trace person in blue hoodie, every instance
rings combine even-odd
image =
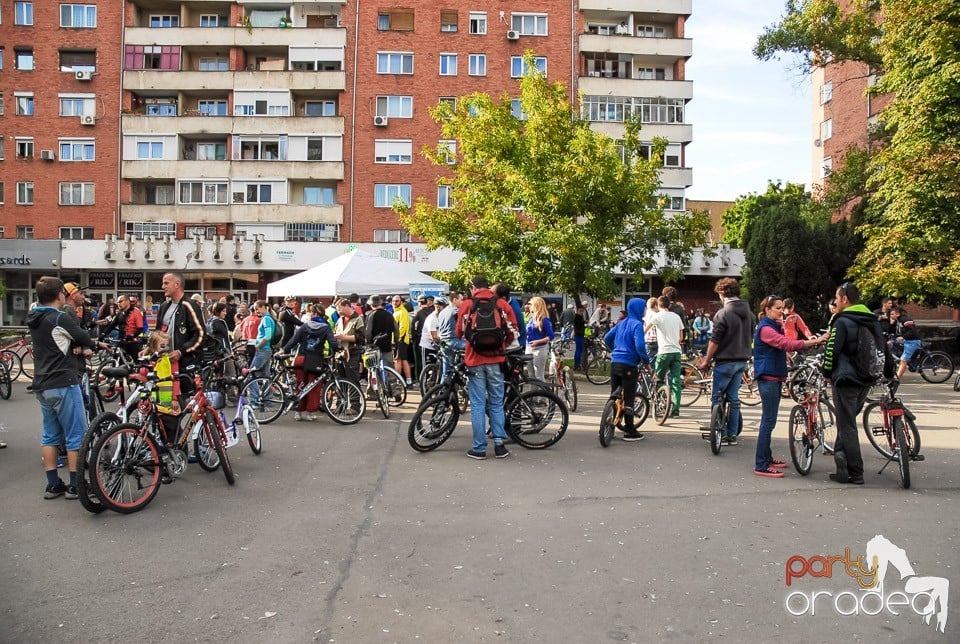
[[[638,366],[641,362],[648,363],[650,360],[646,350],[643,319],[646,308],[646,301],[641,298],[632,298],[627,305],[628,316],[607,332],[604,337],[604,342],[611,350],[611,397],[618,387],[623,387],[624,411],[624,441],[639,441],[644,438],[643,434],[635,430],[633,408],[637,385],[638,373]]]

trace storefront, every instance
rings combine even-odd
[[[6,290],[0,306],[0,318],[3,327],[18,326],[25,326],[27,314],[35,298],[34,289],[37,280],[44,275],[56,275],[68,279],[77,273],[67,273],[61,270],[61,242],[57,240],[26,240],[0,239],[0,277]]]

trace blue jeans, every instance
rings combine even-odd
[[[58,446],[65,442],[68,451],[77,451],[87,427],[87,416],[79,384],[66,387],[49,389],[35,392],[42,414],[42,446]]]
[[[781,396],[782,385],[781,381],[759,379],[757,383],[762,405],[762,415],[759,428],[759,435],[756,450],[755,469],[759,471],[765,470],[770,467],[773,459],[771,448],[771,439],[777,420]]]
[[[726,431],[726,436],[736,436],[741,422],[741,415],[739,395],[739,388],[742,382],[742,377],[747,365],[746,361],[718,362],[713,370],[713,388],[711,398],[712,405],[720,405],[724,394],[730,403],[730,414]]]
[[[267,378],[271,377],[272,349],[266,344],[263,348],[257,349],[250,363],[249,370],[257,377],[263,377]],[[252,402],[255,406],[261,406],[259,386],[254,384],[250,387]]]
[[[500,363],[467,367],[473,438],[473,450],[485,452],[487,444],[486,431],[486,415],[490,417],[490,425],[495,445],[502,445],[507,436],[505,432],[504,391],[504,377]]]
[[[574,362],[574,369],[580,369],[582,366],[582,360],[585,341],[584,336],[574,336],[575,351]]]
[[[450,347],[458,351],[464,351],[466,342],[465,340],[458,338],[453,338],[448,340]],[[445,354],[441,353],[441,379],[445,379],[450,369],[451,365],[447,359]]]

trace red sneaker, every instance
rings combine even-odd
[[[771,467],[764,470],[754,470],[755,475],[764,477],[775,478],[783,478],[785,474],[781,471]]]
[[[788,467],[787,463],[778,459],[773,459],[770,464],[770,467],[780,469],[784,469]]]

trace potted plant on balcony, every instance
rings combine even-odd
[[[292,27],[292,23],[289,17],[285,15],[280,18],[279,24],[279,28],[288,28]]]

